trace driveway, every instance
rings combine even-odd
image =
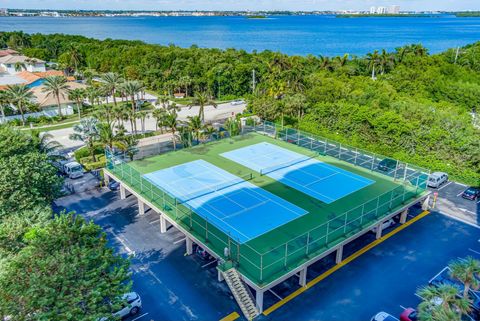
[[[225,119],[237,114],[243,112],[246,107],[246,104],[232,106],[230,103],[219,104],[216,109],[212,106],[205,106],[205,122],[213,122]],[[62,129],[49,131],[50,134],[53,135],[53,139],[59,142],[67,149],[73,149],[83,146],[82,142],[70,140],[69,136],[73,133],[73,127]],[[198,115],[199,111],[199,107],[184,107],[178,112],[179,120],[186,121],[188,117]],[[145,128],[148,131],[154,131],[156,128],[155,120],[152,116],[146,119]],[[129,122],[125,122],[124,125],[127,130],[129,130],[131,126]],[[137,129],[141,129],[141,124],[140,120],[137,120]]]

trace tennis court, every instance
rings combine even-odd
[[[181,203],[189,207],[213,225],[240,243],[244,243],[306,214],[307,211],[249,182],[203,160],[198,160],[182,164],[143,175],[147,180],[158,187],[168,192]]]
[[[374,181],[331,165],[322,162],[314,158],[317,154],[306,155],[297,153],[293,151],[265,142],[260,143],[241,148],[221,154],[224,157],[278,181],[299,191],[315,198],[327,204],[332,203],[365,187],[375,183]]]

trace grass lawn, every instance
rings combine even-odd
[[[192,148],[169,153],[133,162],[122,166],[130,166],[141,174],[145,174],[195,160],[202,159],[235,175],[242,177],[252,173],[254,177],[250,182],[308,211],[307,214],[243,244],[232,247],[231,252],[239,263],[237,268],[254,282],[261,285],[272,281],[311,258],[318,255],[352,235],[365,228],[417,196],[413,188],[405,188],[388,176],[353,165],[329,156],[318,156],[319,160],[375,181],[375,183],[330,204],[324,203],[297,190],[287,186],[266,176],[262,176],[248,168],[220,156],[221,153],[262,142],[268,142],[307,155],[312,155],[310,150],[273,138],[257,134],[250,134],[203,145]],[[187,216],[175,218],[195,235],[206,242],[212,251],[222,255],[226,244],[233,244],[224,233],[209,225],[205,232],[205,221],[196,214],[193,220]],[[136,189],[144,190],[145,184],[140,187],[135,182],[131,184],[127,184]],[[175,215],[171,209],[165,206],[167,214]],[[343,227],[345,221],[352,223],[347,228]],[[373,212],[361,218],[362,213]],[[387,204],[377,209],[378,204]],[[114,173],[119,174],[115,166]],[[154,202],[162,201],[154,198]],[[147,199],[149,194],[145,192]]]

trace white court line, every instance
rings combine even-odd
[[[270,292],[274,295],[280,300],[283,300],[283,298],[278,295],[278,294],[273,291],[274,290],[269,289]]]
[[[174,246],[175,245],[185,241],[186,239],[187,238],[183,238],[181,239],[173,242]]]
[[[135,321],[149,314],[148,312],[146,313],[145,313],[137,317],[130,321]]]
[[[480,252],[474,250],[470,248],[468,250],[479,255],[480,255]]]
[[[441,187],[437,189],[439,190],[437,191],[439,191],[453,183],[453,181],[451,181]]]

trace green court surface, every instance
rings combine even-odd
[[[234,265],[243,275],[261,287],[273,281],[309,260],[321,254],[347,238],[369,227],[383,217],[413,201],[424,193],[423,189],[371,170],[356,166],[329,156],[317,156],[318,160],[332,165],[375,181],[376,182],[330,204],[324,203],[301,192],[225,158],[219,154],[264,141],[306,155],[312,155],[310,150],[281,140],[255,133],[221,140],[128,163],[109,162],[108,170],[155,205],[209,247],[210,250],[224,258],[224,248],[229,248],[230,257],[225,258],[224,268]],[[240,177],[254,176],[250,182],[304,209],[309,213],[243,244],[238,244],[233,240],[187,208],[179,204],[170,196],[142,178],[141,175],[199,159],[201,159]]]

